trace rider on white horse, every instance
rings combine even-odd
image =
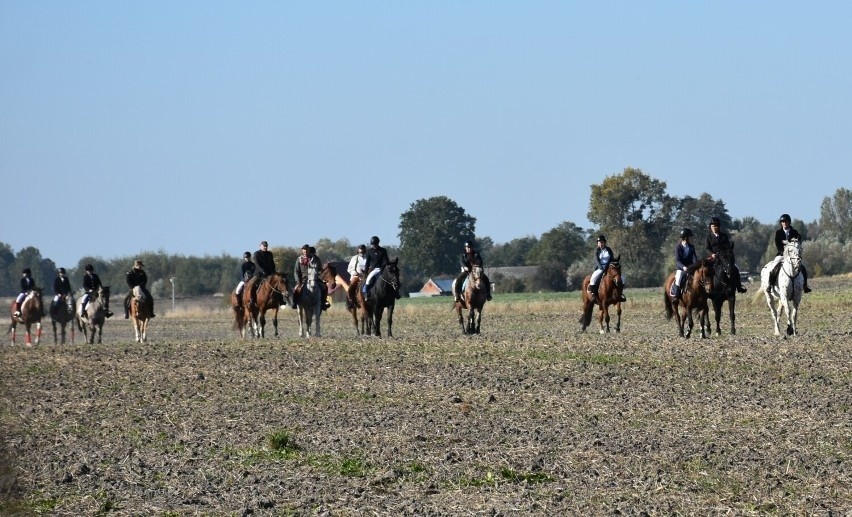
[[[784,242],[792,239],[796,239],[800,242],[802,242],[799,232],[791,227],[791,216],[785,213],[780,216],[779,221],[781,228],[776,231],[774,238],[777,254],[775,258],[772,262],[772,269],[769,279],[769,284],[767,287],[767,291],[771,289],[773,285],[777,285],[777,280],[778,274],[783,258]],[[800,268],[803,278],[804,283],[803,290],[804,293],[809,293],[813,290],[808,286],[808,278],[807,271],[803,263]]]

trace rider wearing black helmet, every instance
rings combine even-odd
[[[780,227],[775,233],[774,240],[777,251],[776,257],[773,261],[775,264],[770,272],[769,283],[766,290],[769,291],[773,285],[777,285],[777,278],[782,260],[784,246],[784,242],[792,239],[796,239],[802,243],[800,233],[791,226],[791,216],[785,213],[780,216],[779,221]],[[807,271],[803,263],[800,269],[802,273],[804,283],[803,290],[806,294],[813,290],[808,286],[808,278]]]
[[[373,282],[373,278],[381,272],[382,268],[388,265],[390,261],[386,249],[379,244],[380,240],[378,236],[372,236],[370,240],[371,247],[367,252],[365,263],[365,271],[367,271],[367,277],[364,283],[363,291],[365,299],[369,299],[369,292]],[[399,292],[397,296],[399,299]]]
[[[252,260],[252,254],[247,250],[243,255],[244,262],[241,265],[241,279],[235,290],[237,307],[242,308],[242,294],[245,284],[254,276],[256,268],[254,263]]]
[[[85,273],[83,281],[84,294],[81,299],[80,308],[80,317],[86,319],[88,316],[86,309],[90,299],[93,295],[92,292],[96,295],[98,290],[103,286],[98,275],[94,272],[94,268],[92,264],[87,264],[84,269]],[[108,318],[114,314],[110,311],[107,311],[106,316]]]
[[[462,289],[464,282],[472,267],[477,266],[484,267],[484,263],[478,251],[474,249],[472,241],[466,241],[464,244],[464,250],[459,259],[461,268],[461,272],[454,281],[452,285],[452,291],[455,301],[461,301]],[[486,300],[492,301],[490,281],[483,274],[483,280],[485,284],[486,294]]]
[[[605,235],[599,235],[596,242],[595,258],[597,266],[590,276],[590,281],[587,289],[590,294],[592,299],[596,298],[599,285],[600,279],[612,260],[616,258],[611,248],[607,245],[607,241]],[[626,296],[622,294],[620,299],[621,303],[626,301]],[[623,278],[620,280],[623,282]]]
[[[66,271],[65,268],[60,267],[53,283],[54,297],[50,306],[50,314],[53,319],[56,319],[57,313],[57,308],[61,300],[66,299],[64,298],[72,295],[72,291],[70,281],[66,275]]]
[[[675,274],[675,279],[672,285],[669,295],[673,298],[681,298],[683,281],[686,276],[685,273],[689,267],[697,262],[697,257],[694,245],[689,241],[694,234],[690,228],[683,228],[680,234],[680,241],[676,247],[675,252],[676,269]]]
[[[736,284],[736,290],[741,293],[747,292],[746,288],[742,286],[739,269],[733,258],[733,251],[734,245],[728,234],[721,232],[721,221],[719,217],[713,216],[709,223],[709,230],[706,243],[706,250],[709,254],[709,258],[714,261],[719,253],[726,251],[731,253],[731,278]]]
[[[28,267],[22,270],[22,276],[20,283],[21,290],[15,301],[14,317],[17,317],[21,315],[21,306],[28,293],[36,287],[35,282],[31,275],[31,271]]]

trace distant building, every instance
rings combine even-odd
[[[410,293],[410,297],[437,296],[452,296],[452,283],[454,279],[451,278],[435,279],[430,278],[417,293]]]

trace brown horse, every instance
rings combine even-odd
[[[680,337],[689,338],[694,325],[693,316],[694,311],[698,312],[702,338],[706,338],[710,328],[708,303],[714,287],[714,277],[715,273],[712,263],[705,258],[686,269],[687,277],[684,281],[684,287],[680,298],[674,298],[669,294],[676,275],[672,272],[665,282],[663,295],[664,299],[666,317],[669,321],[675,315]],[[684,310],[681,315],[681,306]],[[687,329],[683,330],[686,323]]]
[[[41,288],[36,288],[28,292],[21,304],[20,309],[21,315],[17,317],[14,314],[14,308],[11,309],[11,324],[7,333],[11,332],[11,339],[13,346],[15,343],[17,326],[19,323],[25,325],[25,339],[27,346],[32,346],[31,329],[32,325],[36,324],[35,344],[39,344],[42,329],[41,324],[41,319],[44,315],[44,311]]]
[[[482,313],[486,300],[487,292],[485,283],[487,280],[481,266],[474,266],[471,269],[464,283],[462,296],[459,302],[455,302],[454,307],[457,313],[459,323],[464,334],[480,334],[480,325]],[[463,309],[468,309],[467,318],[467,326],[463,315]]]
[[[237,303],[236,295],[232,295],[232,305],[235,315],[235,321],[234,328],[239,331],[242,338],[246,338],[246,329],[250,332],[252,337],[265,337],[266,313],[271,310],[275,337],[279,337],[278,322],[278,314],[280,306],[288,304],[290,297],[290,289],[286,274],[275,273],[266,278],[254,277],[246,283],[242,293],[241,303]],[[256,305],[251,305],[251,291],[257,281],[262,283],[257,287],[256,300]]]
[[[352,315],[353,323],[357,337],[366,334],[366,326],[368,315],[364,295],[361,289],[361,278],[356,276],[351,279],[351,283],[347,287],[344,282],[344,287],[352,293],[353,302],[352,306],[347,308],[348,312]],[[338,276],[337,283],[340,284],[342,279]]]
[[[135,286],[132,290],[132,295],[130,305],[130,317],[133,323],[135,335],[135,341],[139,343],[145,343],[147,340],[147,327],[152,315],[151,306],[153,305],[148,301],[144,292],[140,286]]]
[[[610,322],[609,305],[616,305],[616,317],[615,331],[620,333],[620,323],[622,310],[621,303],[624,285],[621,279],[620,255],[609,263],[599,282],[597,294],[587,292],[591,275],[585,277],[582,286],[583,315],[580,320],[582,327],[581,332],[583,332],[590,326],[594,307],[598,306],[600,312],[598,316],[600,327],[600,333],[610,333]]]
[[[60,343],[65,345],[66,341],[66,325],[74,319],[74,312],[75,302],[72,294],[67,295],[61,295],[51,315],[51,320],[54,337],[54,344]],[[74,325],[72,324],[70,328],[71,332],[70,340],[73,345],[74,341]]]
[[[98,344],[102,343],[102,330],[106,317],[106,313],[109,312],[109,306],[110,288],[107,286],[101,286],[96,293],[91,294],[85,311],[86,317],[81,317],[82,311],[83,296],[81,296],[76,303],[75,317],[78,329],[83,332],[87,343],[93,344],[97,333]]]

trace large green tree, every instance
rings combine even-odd
[[[631,285],[637,287],[660,285],[664,276],[664,258],[661,247],[672,231],[672,223],[677,201],[666,193],[666,183],[652,178],[638,169],[626,168],[621,175],[608,176],[600,185],[591,185],[590,207],[587,216],[590,221],[599,225],[601,232],[607,235],[609,243],[616,255],[621,255],[623,269]]]
[[[557,264],[564,270],[583,255],[586,251],[586,234],[584,229],[571,222],[566,221],[544,233],[535,245],[529,252],[526,259],[528,264],[532,265]]]
[[[825,197],[821,205],[821,211],[819,223],[820,236],[836,241],[842,244],[852,242],[852,191],[844,188],[840,188],[835,193],[833,197]]]
[[[490,267],[510,267],[528,265],[527,260],[528,255],[538,242],[537,238],[533,236],[528,236],[514,239],[506,243],[493,246],[489,251],[486,260],[486,265]]]
[[[399,224],[400,254],[402,265],[409,271],[421,277],[442,274],[450,274],[458,271],[458,257],[461,252],[463,241],[474,240],[476,219],[467,214],[464,209],[445,195],[426,199],[421,199],[411,204],[410,208],[401,215]]]

